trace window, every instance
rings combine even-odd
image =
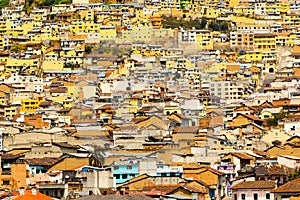
[[[253,195],[254,200],[258,200],[258,195],[259,194],[255,193]]]
[[[234,194],[234,198],[232,199],[237,200],[237,194]]]
[[[4,182],[3,180],[3,185],[10,185],[10,181],[9,180],[5,180]]]
[[[267,200],[270,199],[270,193],[266,193],[266,198]]]
[[[127,166],[127,169],[130,170],[132,169],[132,166]]]
[[[127,174],[122,174],[122,179],[127,179]]]
[[[246,200],[246,194],[241,194],[241,198],[242,200]]]
[[[116,174],[113,176],[117,179],[120,179],[120,174]]]
[[[134,178],[135,176],[135,174],[130,174],[130,178]]]
[[[119,168],[119,166],[114,166],[114,170],[118,170]]]

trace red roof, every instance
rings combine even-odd
[[[49,196],[43,194],[39,192],[35,192],[37,193],[34,195],[31,190],[26,190],[24,195],[22,195],[18,194],[16,198],[13,199],[16,200],[51,200],[53,199]]]

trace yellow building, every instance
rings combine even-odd
[[[239,4],[239,0],[225,0],[224,2],[224,6],[226,10],[227,9],[238,6]]]
[[[93,21],[89,21],[73,20],[70,26],[70,31],[74,33],[98,33],[99,35],[99,40],[114,40],[116,37],[116,27],[112,26],[104,26],[99,24],[95,24]]]
[[[245,54],[238,57],[238,60],[240,60],[247,63],[256,63],[262,61],[262,54],[258,51],[254,51],[256,52],[248,52]]]
[[[218,17],[220,13],[220,9],[213,7],[207,7],[204,12],[206,13],[204,17],[208,18],[209,19],[214,19]]]
[[[64,101],[63,102],[63,107],[66,108],[72,108],[73,104],[73,99],[70,97],[66,97]]]
[[[27,21],[29,22],[25,22],[20,25],[17,25],[12,28],[12,24],[10,23],[6,24],[8,25],[8,24],[11,26],[7,27],[7,35],[14,36],[26,36],[29,32],[33,30],[34,26],[34,23],[31,21]]]
[[[34,26],[39,26],[40,28],[43,24],[43,20],[46,20],[47,18],[48,9],[35,9],[30,12],[30,16],[33,20],[34,22]]]
[[[9,106],[4,108],[4,114],[6,118],[8,118],[12,119],[13,117],[17,115],[17,113],[18,107],[13,105]]]
[[[146,26],[135,26],[131,28],[133,29],[131,30],[123,30],[122,33],[122,41],[129,41],[127,40],[134,41],[139,41],[150,42],[151,40],[151,33],[152,27]]]
[[[275,34],[263,33],[255,33],[254,36],[254,45],[255,49],[261,52],[276,52],[276,36]]]
[[[43,61],[42,65],[42,69],[45,71],[57,71],[64,70],[64,62],[60,60],[58,61],[54,61],[46,60],[44,61]]]
[[[212,32],[208,30],[204,30],[202,31],[196,31],[196,39],[197,47],[202,50],[210,50],[214,49],[214,45],[213,41]]]
[[[288,32],[283,32],[279,33],[276,33],[276,45],[279,46],[286,46],[293,47],[295,43],[295,41],[297,38],[296,34],[295,34]]]
[[[234,13],[238,13],[243,14],[247,16],[250,15],[248,16],[253,16],[254,14],[254,7],[252,6],[236,6],[238,7],[233,7],[232,9]]]
[[[280,8],[280,11],[281,15],[285,14],[290,10],[290,6],[289,3],[284,2],[280,2],[278,1],[276,2],[281,4],[279,4]]]
[[[9,58],[6,63],[5,70],[5,75],[9,75],[15,73],[21,73],[31,75],[36,74],[37,72],[38,67],[39,63],[39,59],[11,59]]]
[[[95,17],[94,10],[95,9],[90,9],[86,10],[80,10],[79,13],[81,20],[86,21],[94,21],[94,15]]]
[[[255,19],[242,16],[240,16],[230,15],[229,19],[233,22],[237,23],[241,23],[246,24],[244,23],[253,24],[255,23]]]
[[[280,15],[280,5],[276,4],[266,4],[266,13],[269,15]]]
[[[22,100],[20,111],[22,113],[35,113],[40,104],[43,100],[43,97],[39,97],[36,99],[30,99]]]
[[[294,13],[289,13],[291,14],[286,14],[288,15],[281,17],[283,18],[283,22],[284,22],[282,26],[283,28],[287,28],[291,26],[298,25],[299,25],[300,21],[300,17],[299,15]]]
[[[0,35],[3,35],[7,33],[8,27],[10,27],[11,22],[8,20],[4,19],[0,19]]]

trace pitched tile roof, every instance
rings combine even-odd
[[[161,185],[157,186],[147,186],[143,187],[143,191],[153,191],[153,190],[162,192],[163,193],[169,193],[178,188],[180,186],[168,186]]]
[[[239,183],[233,186],[232,189],[236,190],[237,189],[274,189],[276,187],[276,183],[272,181],[246,181]]]
[[[280,165],[271,165],[268,169],[268,174],[271,175],[288,175],[289,173],[288,169],[284,166]]]
[[[13,199],[16,200],[52,200],[52,198],[39,192],[36,193],[36,195],[32,194],[31,190],[26,190],[24,195],[20,195],[20,194],[15,198]]]
[[[288,182],[274,190],[271,192],[278,193],[299,193],[300,191],[300,178],[293,180]]]
[[[56,162],[60,160],[60,158],[34,158],[30,159],[26,159],[26,163],[29,165],[36,166],[51,166],[56,163]]]
[[[122,195],[112,194],[114,195],[106,195],[92,196],[86,196],[78,198],[77,200],[138,200],[142,199],[145,200],[149,200],[153,199],[153,198],[143,195],[138,194]]]
[[[254,115],[246,114],[244,116],[255,121],[263,121],[261,119]]]
[[[252,159],[253,157],[247,154],[242,153],[238,153],[234,152],[235,153],[231,153],[232,155],[241,159]]]
[[[196,134],[198,132],[199,128],[198,126],[179,126],[181,127],[177,127],[174,129],[174,133],[179,133],[177,134],[184,133],[192,133]]]

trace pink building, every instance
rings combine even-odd
[[[274,194],[271,193],[272,190],[276,188],[276,183],[273,181],[245,181],[237,184],[232,187],[232,200],[274,200]]]

